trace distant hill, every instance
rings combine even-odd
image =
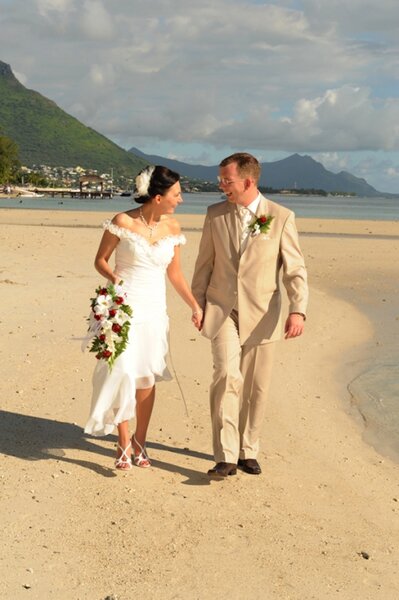
[[[15,77],[9,65],[0,60],[0,132],[18,143],[21,163],[27,166],[43,164],[52,166],[81,167],[88,169],[97,169],[101,172],[109,172],[112,167],[115,175],[121,174],[132,177],[149,162],[121,148],[105,137],[66,113],[53,102],[35,91],[25,88]]]
[[[133,147],[129,151],[153,164],[160,164],[178,172],[178,173],[191,179],[196,179],[215,182],[218,174],[218,166],[206,166],[195,164],[194,165],[179,161],[155,155],[148,155]]]
[[[323,165],[306,155],[294,154],[286,158],[275,162],[262,163],[262,174],[260,180],[260,185],[277,189],[322,189],[329,192],[355,193],[360,196],[376,196],[390,195],[378,191],[367,183],[364,179],[356,177],[345,171],[335,174],[325,169]],[[218,166],[193,165],[159,156],[145,154],[136,148],[131,148],[129,151],[153,164],[162,164],[190,178],[208,181],[215,181],[218,174]]]

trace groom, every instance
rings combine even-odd
[[[218,180],[227,199],[209,207],[205,221],[192,283],[193,294],[204,311],[202,334],[211,340],[214,369],[210,392],[210,399],[214,454],[216,465],[208,471],[209,478],[222,479],[236,474],[237,465],[250,474],[261,474],[261,468],[257,460],[260,434],[272,371],[275,343],[281,336],[281,313],[280,270],[289,301],[289,315],[285,322],[285,338],[295,338],[303,333],[308,293],[306,271],[300,247],[293,212],[265,198],[257,189],[261,166],[256,158],[246,153],[236,153],[221,161]]]

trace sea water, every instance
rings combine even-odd
[[[303,196],[273,195],[269,194],[270,199],[294,211],[297,217],[332,219],[379,220],[399,220],[399,198],[384,197],[372,198],[367,197]],[[133,198],[116,196],[110,199],[88,199],[52,197],[15,198],[0,198],[0,208],[43,209],[69,211],[90,211],[117,212],[125,211],[137,206]],[[183,203],[177,209],[177,213],[195,214],[204,215],[209,205],[221,200],[221,193],[183,193]]]
[[[399,366],[397,362],[393,364],[381,364],[361,374],[349,383],[348,389],[352,396],[352,402],[364,419],[365,427],[364,438],[381,452],[399,462]]]

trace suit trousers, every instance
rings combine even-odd
[[[237,463],[238,459],[257,458],[259,450],[259,439],[265,411],[274,359],[275,347],[274,342],[253,346],[241,346],[239,338],[238,319],[238,312],[233,310],[216,337],[211,340],[212,352],[214,367],[213,378],[210,389],[210,400],[214,457],[216,462]]]

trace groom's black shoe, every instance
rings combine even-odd
[[[208,470],[208,476],[212,479],[219,480],[224,479],[228,476],[236,474],[237,470],[237,465],[232,463],[218,462],[212,469]]]
[[[238,462],[238,466],[242,468],[246,473],[256,475],[261,474],[261,468],[259,464],[256,459],[239,459]]]

